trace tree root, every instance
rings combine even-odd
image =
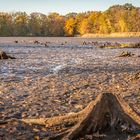
[[[47,128],[60,125],[72,125],[78,122],[80,122],[78,121],[84,117],[84,114],[81,112],[77,113],[72,113],[65,116],[60,116],[51,118],[47,118],[31,119],[21,119],[22,122],[30,124],[34,124],[45,125]]]

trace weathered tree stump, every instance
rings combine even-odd
[[[92,139],[94,139],[94,134],[96,135],[98,134],[99,136],[103,134],[112,135],[122,135],[127,134],[131,135],[138,134],[140,133],[140,116],[137,115],[135,111],[133,111],[127,103],[118,95],[117,95],[110,93],[105,93],[100,95],[99,95],[96,100],[91,102],[85,109],[78,113],[69,114],[69,115],[50,118],[43,119],[23,119],[22,121],[26,123],[46,125],[46,127],[51,127],[60,125],[64,125],[70,123],[74,125],[76,125],[66,131],[55,136],[50,138],[50,140],[52,139],[69,140],[76,140],[87,135],[92,135]]]
[[[134,54],[130,52],[123,52],[118,56],[121,57],[129,57],[134,56]]]
[[[75,140],[88,134],[92,134],[96,133],[101,134],[121,134],[126,133],[133,134],[139,132],[140,132],[140,118],[129,106],[124,100],[116,95],[114,95],[110,93],[105,93],[97,98],[95,102],[91,102],[91,103],[85,110],[85,116],[76,126],[71,129],[70,133],[69,133],[62,139],[65,140]]]
[[[12,57],[8,55],[3,51],[0,50],[0,60],[5,59],[15,59],[15,57]]]

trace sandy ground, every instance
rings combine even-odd
[[[65,38],[0,38],[0,48],[16,58],[15,60],[0,60],[0,120],[3,121],[15,118],[19,119],[24,118],[42,118],[56,116],[74,112],[78,112],[84,108],[101,93],[110,92],[120,94],[135,111],[140,115],[140,56],[140,49],[103,49],[85,46],[79,47],[84,40],[91,41],[95,39]],[[47,139],[47,136],[54,133],[42,126],[13,123],[7,125],[0,125],[0,139],[4,140],[7,139]],[[134,38],[114,39],[108,38],[110,39],[98,39],[102,41],[123,42],[139,42],[139,38]],[[38,46],[34,46],[33,40],[37,40],[41,42],[50,41],[53,47]],[[123,51],[128,51],[134,53],[135,55],[131,57],[117,57]],[[17,40],[22,43],[15,44],[14,40]],[[67,40],[67,45],[60,45]],[[22,40],[26,40],[23,43]],[[72,47],[66,47],[68,46],[74,46]]]

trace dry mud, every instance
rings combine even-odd
[[[18,59],[10,60],[1,60],[0,63],[0,121],[6,121],[13,118],[19,119],[34,118],[43,118],[62,115],[69,113],[78,112],[83,109],[100,94],[106,92],[110,92],[120,94],[127,103],[140,115],[140,49],[103,49],[86,46],[82,46],[78,43],[70,46],[68,45],[60,45],[64,40],[58,39],[59,41],[54,45],[52,47],[36,46],[29,44],[24,44],[20,45],[16,44],[12,44],[8,45],[0,39],[1,43],[0,48],[12,56],[14,56]],[[49,129],[44,126],[34,125],[28,125],[23,123],[11,122],[6,125],[0,125],[0,139],[5,140],[13,139],[11,140],[20,139],[47,139],[47,137],[54,134],[56,130]],[[118,57],[122,51],[128,51],[136,55],[130,57]],[[127,42],[135,42],[136,40],[127,39]],[[57,131],[63,131],[59,127]],[[75,38],[73,42],[77,42]]]

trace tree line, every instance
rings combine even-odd
[[[73,36],[86,34],[90,33],[95,34],[106,34],[120,32],[140,32],[140,7],[135,7],[131,4],[126,3],[128,4],[120,5],[115,5],[111,7],[107,10],[103,12],[99,11],[92,11],[81,13],[70,13],[64,16],[57,13],[51,13],[47,15],[40,13],[32,13],[29,15],[25,12],[8,13],[0,12],[0,36]]]

